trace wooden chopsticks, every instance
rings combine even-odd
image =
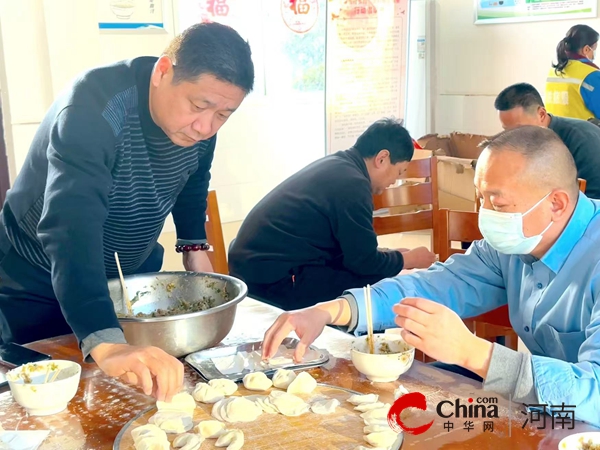
[[[368,336],[367,340],[369,345],[369,350],[371,354],[375,354],[374,348],[373,325],[372,315],[371,296],[371,289],[370,284],[363,288],[363,290],[365,299],[366,315],[367,326]]]
[[[128,293],[123,275],[119,259],[118,254],[116,251],[114,255],[115,257],[116,263],[118,270],[124,298],[126,303],[127,310],[129,315],[133,316],[133,312],[131,302],[129,298]]]

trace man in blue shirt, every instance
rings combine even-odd
[[[479,227],[485,239],[474,243],[465,255],[455,255],[445,263],[437,263],[426,271],[385,279],[372,288],[373,324],[375,330],[401,326],[404,340],[438,361],[463,367],[484,379],[484,388],[527,404],[575,405],[577,418],[600,426],[600,306],[595,302],[600,293],[600,253],[596,250],[600,240],[600,203],[578,192],[575,164],[572,157],[556,133],[543,127],[526,126],[502,133],[489,142],[478,161],[475,182],[482,206],[479,217]],[[265,335],[263,357],[268,358],[275,353],[281,340],[294,330],[301,339],[294,358],[301,359],[306,347],[319,335],[326,324],[345,326],[356,334],[366,331],[366,316],[362,289],[347,291],[343,298],[281,315]],[[507,303],[512,326],[532,353],[520,353],[477,337],[468,330],[461,319],[479,315]]]

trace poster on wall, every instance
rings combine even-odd
[[[593,18],[597,17],[597,0],[475,0],[475,24],[489,24],[556,20],[563,19],[572,19]]]
[[[329,0],[326,63],[326,79],[327,150],[331,153],[349,148],[354,144],[358,136],[373,122],[384,117],[404,118],[407,80],[407,57],[409,22],[409,11],[408,0]]]
[[[100,29],[131,29],[164,28],[162,0],[98,0],[99,26]]]

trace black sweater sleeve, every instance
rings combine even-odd
[[[378,250],[377,236],[373,228],[373,202],[369,189],[364,185],[364,181],[360,182],[347,183],[343,195],[332,193],[333,202],[332,221],[333,232],[341,247],[343,255],[343,265],[349,270],[359,275],[366,276],[379,276],[383,278],[395,276],[402,270],[404,262],[402,254],[397,251],[382,251]]]
[[[112,130],[99,113],[90,112],[89,108],[69,106],[59,113],[51,130],[50,142],[47,151],[48,171],[42,215],[38,228],[38,236],[51,262],[51,276],[53,288],[65,318],[80,342],[93,332],[113,328],[120,328],[109,293],[103,254],[103,229],[108,213],[108,198],[112,185],[111,168],[114,160],[115,140]]]
[[[198,167],[195,173],[191,175],[182,191],[179,195],[172,211],[173,218],[176,228],[178,238],[186,240],[206,240],[205,224],[206,218],[207,200],[210,178],[211,176],[210,171],[216,145],[216,134],[200,156]]]

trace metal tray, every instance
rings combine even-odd
[[[245,375],[252,372],[262,371],[268,376],[273,375],[277,369],[282,368],[290,370],[299,370],[317,367],[327,363],[329,359],[329,354],[327,351],[311,346],[306,349],[316,353],[316,357],[310,360],[306,360],[299,364],[287,364],[279,365],[275,368],[255,368],[252,370],[245,368],[239,372],[227,374],[222,373],[214,364],[213,359],[232,356],[242,352],[250,353],[261,348],[262,341],[255,341],[242,344],[238,344],[203,350],[190,354],[184,360],[201,375],[204,379],[209,380],[220,378],[225,378],[237,382],[241,381]],[[280,344],[290,350],[295,349],[300,340],[288,337]]]

